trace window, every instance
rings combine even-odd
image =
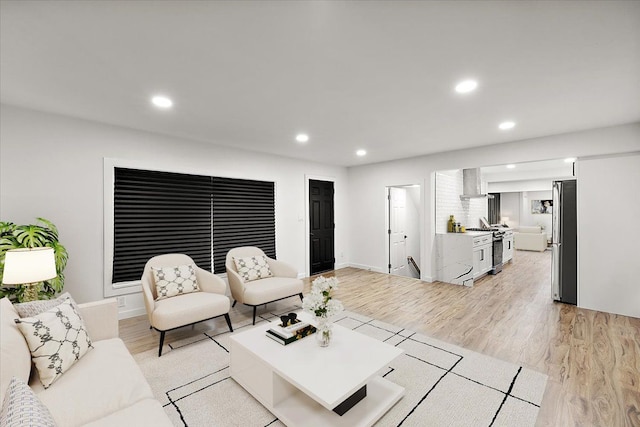
[[[138,285],[145,263],[153,256],[168,253],[184,253],[190,256],[199,267],[218,273],[226,272],[224,264],[228,249],[240,246],[258,246],[269,256],[275,258],[275,187],[273,182],[246,180],[114,167],[113,182],[113,254],[109,287],[113,284]]]
[[[227,252],[234,247],[245,246],[255,246],[261,248],[268,257],[275,258],[276,254],[275,245],[275,223],[274,182],[269,182],[222,178],[213,178],[213,248],[214,272],[226,272],[225,261]]]

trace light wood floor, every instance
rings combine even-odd
[[[335,272],[341,283],[336,295],[349,310],[373,317],[454,344],[546,373],[549,379],[538,421],[539,426],[619,426],[640,427],[640,319],[577,308],[573,306],[552,302],[550,295],[550,253],[516,251],[514,259],[500,274],[483,278],[471,288],[441,283],[427,283],[419,280],[347,268]],[[155,349],[158,344],[158,333],[150,330],[145,316],[120,321],[120,334],[132,353]],[[224,320],[214,320],[215,324],[202,324],[167,333],[167,343],[217,326],[225,329]],[[232,319],[250,317],[250,310],[238,305],[231,313]],[[294,298],[282,304],[300,303]],[[305,280],[306,293],[312,278]]]

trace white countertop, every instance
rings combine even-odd
[[[492,232],[490,231],[467,231],[463,233],[438,233],[436,234],[451,236],[468,237],[472,237],[483,236],[492,234]]]

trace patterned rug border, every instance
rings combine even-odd
[[[405,355],[444,372],[431,387],[407,413],[396,426],[402,426],[446,377],[450,374],[503,394],[502,400],[494,414],[489,427],[493,427],[508,398],[513,398],[536,409],[536,418],[544,392],[544,386],[548,378],[543,374],[510,362],[506,362],[499,359],[431,338],[419,333],[379,321],[374,318],[350,311],[344,311],[335,317],[335,323],[339,324],[347,319],[361,323],[350,329],[357,330],[367,326],[372,327],[391,335],[381,341],[397,346],[408,341],[418,344],[424,345],[458,358],[450,367],[441,366],[435,363],[405,352]],[[476,354],[518,368],[511,381],[506,391],[453,371],[466,356],[460,353]],[[187,422],[178,403],[183,400],[216,385],[228,380],[232,380],[228,372],[222,378],[174,399],[171,394],[229,369],[229,363],[225,366],[165,391],[165,396],[168,402],[162,405],[166,410],[169,406],[175,410],[184,426],[191,426]],[[523,369],[527,370],[544,378],[540,395],[537,403],[511,393]],[[180,349],[208,341],[213,342],[229,355],[229,349],[220,341],[220,337],[230,336],[229,332],[223,328],[216,328],[176,342],[166,344],[171,353]],[[258,316],[257,324],[277,319],[281,314],[301,310],[300,305],[293,305],[283,309],[266,312]],[[139,365],[146,359],[150,359],[151,364],[157,357],[157,350],[150,350],[134,356]],[[249,318],[234,324],[234,333],[253,327]],[[273,420],[263,426],[281,425],[278,419],[273,415]],[[391,367],[381,376],[385,377],[394,372],[395,368]],[[450,349],[459,349],[463,351],[454,352]],[[149,382],[153,382],[153,378],[148,378]],[[536,423],[534,417],[532,424]],[[442,345],[435,345],[434,342]]]

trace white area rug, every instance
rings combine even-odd
[[[439,341],[411,331],[354,313],[346,311],[336,317],[336,323],[403,349],[404,353],[380,374],[405,388],[405,396],[379,420],[376,426],[534,426],[545,389],[547,376],[525,368]],[[156,349],[136,355],[136,359],[158,399],[176,426],[215,426],[278,427],[284,425],[229,376],[229,333],[223,320],[218,319],[214,330],[180,342],[170,343],[162,357],[158,358]],[[261,315],[263,319],[277,320],[278,315],[301,309],[298,305],[279,311]],[[250,320],[234,324],[234,331],[240,331],[252,327]]]

